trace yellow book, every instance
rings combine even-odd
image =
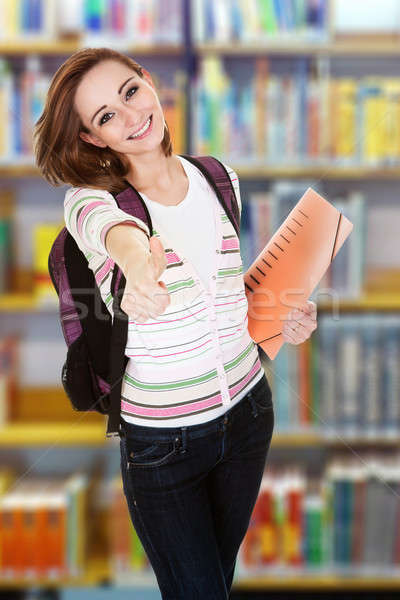
[[[362,83],[360,91],[363,99],[363,124],[364,134],[362,137],[362,152],[363,160],[369,164],[379,164],[385,156],[385,138],[384,134],[385,130],[386,110],[386,100],[381,79],[376,79],[366,78]]]
[[[3,17],[5,36],[6,39],[12,39],[17,37],[20,32],[18,23],[19,21],[19,12],[21,3],[14,0],[4,0],[1,7],[3,12]]]
[[[390,164],[397,164],[400,159],[400,78],[389,78],[384,81],[383,85],[385,97],[385,117],[383,125],[384,130],[383,134],[385,151],[385,157]]]
[[[34,293],[37,303],[41,304],[50,302],[53,303],[57,301],[57,296],[51,281],[50,275],[48,269],[48,257],[53,243],[63,226],[61,223],[44,223],[35,225],[33,232],[33,269]]]
[[[339,161],[349,162],[354,159],[356,151],[356,96],[357,86],[355,81],[351,79],[338,79],[335,86],[336,114],[335,123],[336,131],[333,132],[335,137],[335,154]]]

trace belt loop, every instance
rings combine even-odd
[[[182,453],[186,452],[187,448],[187,427],[185,426],[183,427],[181,427],[182,433],[182,445],[180,451],[180,453]]]
[[[252,410],[253,417],[256,418],[258,414],[257,406],[256,405],[252,393],[251,389],[248,394],[248,398],[250,402]]]

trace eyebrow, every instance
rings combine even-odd
[[[120,87],[118,91],[118,95],[120,95],[125,85],[130,81],[135,78],[135,76],[131,76],[133,77],[128,78]],[[92,124],[94,120],[98,113],[102,111],[103,109],[107,107],[107,105],[103,105],[103,106],[99,108],[93,116],[90,122]]]

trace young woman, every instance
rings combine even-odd
[[[199,169],[188,160],[173,153],[169,132],[152,78],[148,72],[126,55],[105,48],[77,51],[57,71],[50,86],[45,108],[35,128],[35,150],[37,163],[44,177],[53,185],[69,184],[64,203],[65,224],[85,255],[107,306],[112,314],[110,283],[115,262],[121,267],[127,282],[120,307],[130,316],[126,354],[129,358],[121,391],[121,473],[130,516],[155,573],[164,600],[223,600],[229,597],[239,547],[245,535],[258,493],[274,426],[272,393],[259,359],[258,350],[247,330],[247,306],[238,238],[215,193]],[[119,210],[113,196],[127,187],[127,182],[140,193],[151,217],[154,231],[150,240],[148,224]],[[316,326],[313,302],[302,312],[293,313],[284,326],[284,340],[295,344],[303,342]],[[239,185],[236,173],[225,165],[240,207]],[[224,240],[229,240],[229,252],[224,251]]]

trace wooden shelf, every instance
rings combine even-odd
[[[20,41],[16,40],[4,41],[0,43],[0,55],[27,55],[31,54],[50,55],[69,55],[83,47],[85,40],[75,37],[71,39],[50,41],[52,40],[31,40],[33,41],[24,40]],[[156,55],[160,56],[165,55],[180,55],[183,51],[183,45],[166,44],[164,45],[128,45],[124,51],[131,54],[151,56]]]
[[[339,591],[347,589],[373,590],[377,589],[400,590],[400,576],[394,577],[360,577],[342,576],[333,574],[329,575],[314,575],[300,574],[296,576],[288,574],[283,571],[281,575],[272,574],[263,576],[240,578],[234,580],[232,588],[236,590],[288,589],[305,589],[334,590]]]
[[[324,301],[317,304],[317,310],[325,311],[346,310],[352,310],[357,311],[362,310],[376,310],[380,311],[387,310],[400,310],[400,291],[386,294],[380,293],[373,293],[367,294],[358,299],[340,299],[336,307],[336,302],[332,301]]]
[[[368,41],[316,42],[301,41],[294,39],[286,39],[280,36],[267,42],[249,44],[234,43],[222,44],[218,43],[198,44],[194,46],[194,52],[201,56],[212,54],[221,54],[239,56],[248,56],[264,54],[281,55],[321,55],[344,56],[348,55],[359,56],[396,56],[400,54],[400,41],[393,40],[366,42]],[[15,39],[0,42],[0,55],[22,55],[35,53],[43,55],[69,55],[83,47],[86,38],[80,38],[75,36],[70,39],[50,40],[19,40]],[[132,54],[149,55],[175,55],[180,54],[185,50],[182,44],[171,44],[159,45],[137,44],[139,45],[128,45],[124,51]]]
[[[322,166],[280,166],[244,165],[236,164],[229,160],[230,159],[221,159],[231,166],[238,174],[241,179],[269,179],[290,178],[304,179],[302,178],[333,180],[372,180],[391,179],[395,180],[400,179],[400,167],[375,167],[371,166],[349,167]],[[41,177],[39,169],[33,165],[9,164],[8,165],[0,165],[0,176],[5,177]]]
[[[369,167],[365,166],[355,167],[315,166],[267,166],[244,165],[235,164],[228,159],[227,163],[236,171],[241,179],[254,179],[303,178],[333,180],[364,180],[396,179],[400,178],[400,167]]]
[[[126,52],[133,55],[158,56],[164,55],[169,56],[180,55],[184,53],[184,47],[181,45],[164,44],[166,45],[151,46],[149,45],[135,45],[127,47]]]
[[[76,38],[68,40],[59,40],[55,41],[47,40],[16,40],[2,41],[0,44],[0,55],[24,55],[35,54],[35,53],[43,55],[69,55],[76,51],[79,47]]]
[[[319,55],[342,56],[350,55],[357,56],[398,56],[400,53],[400,42],[392,41],[367,43],[362,41],[358,42],[353,41],[345,42],[322,43],[320,42],[300,42],[293,39],[292,40],[279,36],[276,40],[272,40],[267,43],[266,42],[250,44],[233,43],[229,44],[209,43],[211,44],[199,44],[195,46],[195,50],[199,55],[204,56],[212,54],[219,54],[235,56],[270,55],[300,55],[305,56],[309,55],[314,56]]]
[[[0,177],[41,177],[39,170],[35,165],[31,164],[17,164],[19,163],[11,164],[6,164],[2,163],[4,164],[0,164]]]
[[[54,304],[49,303],[47,304],[39,304],[33,294],[27,293],[23,294],[19,292],[14,294],[4,294],[0,295],[0,312],[58,312],[59,308],[58,303],[58,298],[54,292],[55,300]]]
[[[358,299],[340,299],[336,307],[336,301],[322,301],[318,302],[318,310],[325,311],[344,310],[393,310],[395,311],[400,310],[400,291],[383,294],[375,292],[365,295]],[[32,294],[5,294],[0,296],[0,312],[40,312],[38,313],[46,312],[57,313],[59,309],[56,296],[54,305],[50,303],[48,304],[39,305]]]
[[[75,421],[65,422],[11,422],[0,429],[0,446],[37,446],[44,445],[67,446],[103,446],[110,441],[106,436],[106,417],[104,417],[104,422],[94,423],[85,423],[84,421],[86,414],[78,412]]]
[[[48,586],[59,588],[67,586],[75,587],[76,586],[95,586],[110,582],[112,582],[112,575],[109,561],[107,557],[96,556],[89,559],[87,565],[85,573],[79,576],[72,576],[56,578],[18,578],[14,579],[10,578],[0,578],[0,589],[9,588],[13,588],[18,589],[30,586],[39,586],[43,587]]]
[[[326,448],[339,446],[343,447],[348,445],[355,446],[379,446],[396,447],[400,445],[400,440],[399,435],[387,436],[350,436],[338,431],[337,434],[327,435],[316,432],[295,432],[289,433],[276,431],[273,436],[271,442],[271,447],[277,448],[308,447],[326,447]]]
[[[85,422],[86,417],[85,413],[77,413],[76,419],[64,422],[59,421],[33,422],[17,422],[11,423],[0,429],[0,447],[13,446],[36,446],[53,444],[57,446],[104,446],[110,443],[106,435],[106,416],[102,419],[101,414],[99,422]],[[328,436],[315,432],[300,432],[284,433],[276,432],[273,436],[270,446],[275,448],[294,447],[325,447],[342,446],[347,444],[361,446],[399,446],[400,442],[399,436],[388,437],[378,436],[347,436],[340,432],[336,435]],[[119,438],[111,438],[112,444],[114,440],[119,444]]]

